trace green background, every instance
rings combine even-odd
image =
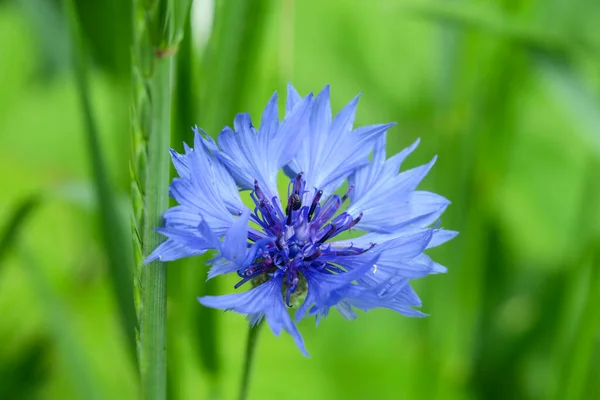
[[[262,109],[275,89],[284,97],[287,81],[305,95],[331,83],[333,110],[338,110],[361,91],[356,125],[398,121],[388,135],[388,151],[393,154],[420,137],[422,143],[407,165],[421,165],[437,153],[439,160],[421,187],[442,194],[453,202],[442,218],[443,227],[461,232],[456,239],[429,253],[450,272],[414,282],[428,318],[411,320],[384,309],[359,314],[357,321],[347,321],[334,313],[316,328],[310,319],[299,324],[312,358],[304,358],[286,333],[277,339],[266,328],[260,334],[250,391],[250,399],[600,399],[600,235],[600,3],[594,0],[418,1],[231,0],[195,2],[191,24],[175,58],[172,146],[180,150],[182,140],[192,141],[191,125],[203,127],[213,136],[240,111],[249,111],[258,125]],[[69,29],[59,0],[1,0],[0,9],[0,399],[134,399],[140,397],[136,365],[120,321],[104,242],[84,130],[84,121],[71,65]],[[168,390],[170,399],[233,399],[238,389],[247,330],[244,316],[203,309],[194,298],[202,293],[231,293],[235,278],[218,278],[206,285],[202,258],[169,264],[168,303]],[[134,16],[129,1],[79,1],[76,6],[92,68],[90,72],[93,111],[98,123],[105,164],[119,205],[120,219],[127,227],[131,218],[129,188],[131,73],[129,60]],[[132,254],[128,236],[122,246]]]

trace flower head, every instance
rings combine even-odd
[[[374,125],[352,129],[358,97],[354,99],[332,119],[328,86],[314,99],[312,94],[303,98],[289,85],[285,118],[279,122],[276,93],[265,108],[259,129],[253,126],[248,114],[237,114],[233,129],[227,127],[219,134],[218,144],[195,128],[194,148],[185,147],[184,155],[172,150],[172,159],[179,176],[170,185],[170,194],[180,204],[165,212],[166,226],[158,230],[168,238],[149,257],[147,261],[158,259],[165,261],[201,254],[211,249],[217,251],[207,278],[235,272],[241,278],[234,288],[250,287],[248,291],[220,296],[207,296],[198,299],[202,305],[244,313],[253,325],[265,318],[275,336],[284,330],[291,334],[303,354],[308,355],[295,323],[308,315],[315,315],[318,322],[333,307],[348,319],[356,318],[355,309],[389,308],[407,316],[424,316],[412,307],[422,304],[410,285],[410,280],[447,270],[423,253],[425,249],[439,245],[455,236],[456,232],[439,229],[436,223],[449,203],[442,195],[415,190],[435,162],[398,173],[402,162],[418,146],[418,141],[394,156],[386,158],[385,144],[386,132],[393,124]],[[281,168],[290,178],[287,193],[280,197],[277,188],[277,174]],[[239,190],[250,190],[252,209],[246,208],[239,195]],[[295,308],[294,320],[290,315],[289,308]],[[347,189],[336,193],[347,181]]]

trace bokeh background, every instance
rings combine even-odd
[[[266,329],[261,333],[249,397],[256,399],[600,399],[600,30],[600,2],[593,0],[457,0],[450,1],[196,0],[175,63],[172,147],[181,150],[183,140],[192,141],[191,126],[198,124],[214,136],[241,111],[249,111],[256,121],[273,90],[283,94],[289,81],[304,95],[331,83],[333,110],[338,110],[361,91],[357,125],[398,121],[389,134],[389,152],[395,152],[421,137],[421,145],[409,160],[410,167],[440,157],[422,187],[440,193],[454,202],[441,219],[443,227],[460,231],[458,238],[430,253],[450,271],[415,283],[429,318],[408,319],[386,310],[371,311],[350,322],[334,313],[316,329],[312,321],[303,321],[300,327],[312,358],[304,358],[288,335],[276,338]],[[77,14],[83,30],[85,51],[91,61],[90,92],[106,169],[118,208],[114,225],[104,223],[71,58],[71,42],[65,10],[60,0],[0,0],[0,399],[135,399],[140,396],[135,360],[119,317],[114,270],[105,238],[125,226],[121,265],[131,265],[129,178],[131,81],[130,50],[134,18],[130,2],[117,0],[77,1]],[[168,265],[168,391],[170,399],[233,399],[238,389],[247,329],[243,316],[204,309],[194,299],[200,294],[230,292],[233,280],[219,279],[206,284],[202,258]]]

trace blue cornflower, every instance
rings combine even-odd
[[[419,141],[386,160],[385,146],[386,132],[393,124],[374,125],[353,129],[357,96],[332,119],[328,85],[315,99],[311,94],[303,99],[290,84],[288,91],[285,119],[278,121],[277,94],[272,96],[263,113],[260,128],[256,129],[247,113],[236,115],[233,129],[227,127],[220,133],[217,145],[211,138],[195,129],[194,148],[185,147],[184,155],[171,150],[173,163],[179,175],[170,185],[170,195],[180,204],[165,212],[166,226],[158,230],[168,238],[147,259],[169,261],[217,250],[207,277],[236,272],[240,278],[235,290],[249,282],[250,289],[241,293],[198,298],[202,305],[246,314],[251,324],[256,324],[264,317],[275,335],[279,335],[282,329],[291,334],[301,351],[308,355],[295,323],[308,315],[316,315],[317,322],[334,307],[349,320],[356,317],[354,309],[388,308],[409,316],[424,316],[412,307],[422,304],[410,285],[410,280],[447,270],[423,253],[425,249],[442,244],[455,236],[456,232],[439,229],[435,224],[449,203],[443,196],[415,189],[436,161],[399,173],[402,162],[417,146]],[[287,194],[282,198],[277,191],[277,174],[282,168],[290,178]],[[240,190],[249,190],[254,207],[248,210],[238,195]],[[338,235],[351,230],[363,235],[342,241]],[[342,196],[335,193],[347,181],[347,189]],[[294,321],[287,310],[296,307]]]

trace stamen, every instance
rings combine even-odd
[[[364,249],[351,246],[336,249],[325,242],[358,224],[362,217],[362,213],[355,218],[345,211],[334,217],[344,201],[348,200],[350,194],[354,189],[354,185],[350,185],[346,193],[341,197],[335,194],[330,196],[321,204],[323,190],[317,190],[309,207],[304,207],[302,199],[306,191],[302,172],[291,179],[288,188],[288,201],[285,209],[277,196],[269,200],[259,185],[258,181],[254,180],[254,188],[251,192],[251,197],[255,204],[254,212],[250,215],[251,220],[259,225],[259,229],[250,228],[247,234],[249,247],[258,246],[257,255],[252,264],[244,270],[236,271],[241,279],[234,287],[238,288],[247,282],[261,276],[271,276],[278,270],[284,277],[285,292],[283,296],[288,307],[292,307],[292,296],[298,288],[300,275],[307,268],[316,269],[329,274],[339,274],[347,271],[329,262],[339,256],[349,256],[362,254],[372,248],[374,244]],[[373,263],[373,273],[378,269]]]
[[[332,223],[330,226],[329,230],[316,242],[322,244],[323,243],[331,237],[336,230],[336,226]]]
[[[353,221],[353,219],[351,215],[344,212],[344,213],[340,214],[334,218],[331,222],[331,223],[335,224],[338,229],[338,233],[339,233],[348,229],[351,225]]]
[[[300,195],[295,193],[291,196],[290,200],[292,205],[292,209],[295,211],[299,210],[300,209],[302,205],[302,201],[300,196],[298,196]]]
[[[243,274],[243,279],[237,283],[234,287],[236,289],[238,288],[248,281],[260,275],[265,272],[265,269],[263,265],[256,265],[258,266],[248,268]]]
[[[299,172],[296,177],[293,188],[294,190],[294,194],[299,195],[300,193],[301,187],[303,182],[302,178],[303,172]]]
[[[275,225],[276,221],[272,214],[270,204],[267,200],[261,200],[260,204],[259,205],[261,212],[261,213],[264,218],[266,223],[270,225]]]
[[[301,197],[298,194],[294,193],[289,197],[288,204],[286,208],[286,216],[287,214],[286,225],[289,225],[288,226],[292,225],[292,211],[296,211],[300,209],[302,205]]]
[[[319,248],[309,256],[303,258],[303,261],[311,261],[315,260],[321,256],[322,252],[321,248],[319,247]]]
[[[337,211],[342,203],[341,198],[337,195],[333,195],[326,200],[324,204],[320,207],[318,215],[315,221],[316,225],[319,226],[323,224],[329,220]]]
[[[323,190],[319,190],[316,194],[314,198],[308,213],[308,221],[310,222],[312,218],[314,212],[323,194]]]
[[[363,215],[362,211],[357,218],[352,221],[348,227],[348,229],[350,229],[360,222],[363,216]]]
[[[333,251],[332,254],[336,256],[345,256],[358,255],[362,254],[371,249],[375,246],[375,243],[371,243],[370,246],[364,249],[350,247],[345,249],[337,250]]]
[[[351,184],[348,189],[346,193],[344,194],[342,198],[342,202],[343,202],[347,199],[349,195],[353,190],[355,186],[354,184]]]
[[[250,230],[248,232],[248,240],[255,242],[263,238],[260,234],[254,231]]]
[[[263,191],[260,188],[257,180],[255,180],[254,183],[254,190],[256,193],[259,199],[261,200],[266,198]]]
[[[284,234],[280,233],[277,238],[275,242],[278,250],[282,250],[284,248],[284,244],[285,244],[283,239],[283,235]]]

